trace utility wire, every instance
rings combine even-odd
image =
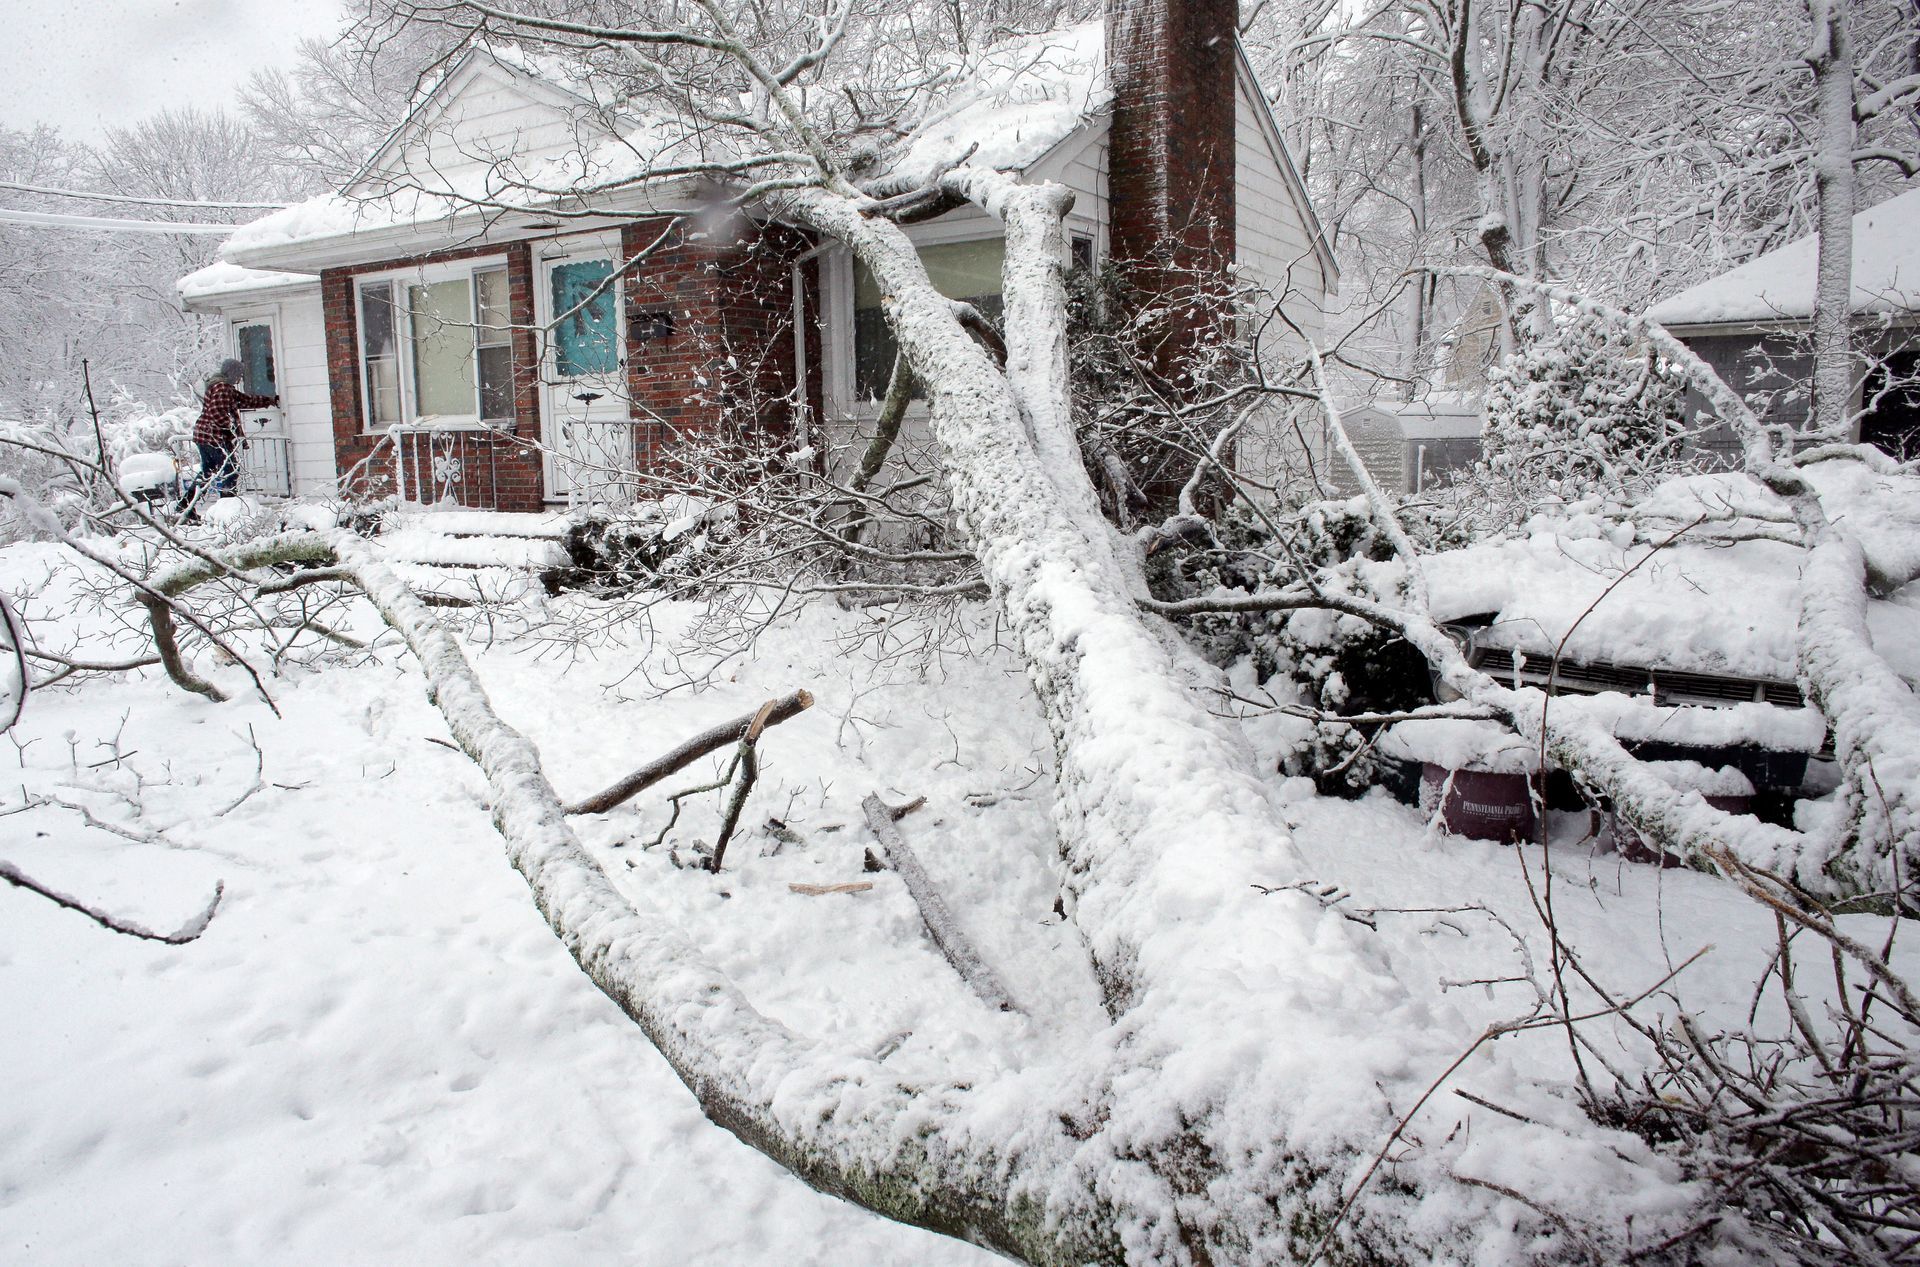
[[[170,235],[231,235],[240,225],[125,219],[24,211],[0,207],[0,222],[40,227]]]
[[[0,180],[0,190],[4,190],[94,201],[162,206],[203,210],[247,210],[270,211],[284,209],[285,203],[224,202],[180,199],[152,196],[76,191]]]

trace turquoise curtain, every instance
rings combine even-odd
[[[614,373],[619,367],[619,356],[614,285],[608,283],[614,268],[609,260],[588,260],[556,265],[551,269],[552,311],[557,318],[572,313],[560,320],[553,333],[556,375],[567,378]]]

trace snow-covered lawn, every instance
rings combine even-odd
[[[18,888],[0,889],[0,1260],[57,1263],[986,1263],[985,1252],[882,1220],[810,1190],[706,1120],[635,1027],[578,972],[503,859],[474,766],[453,749],[408,657],[388,649],[374,662],[295,671],[271,682],[283,718],[248,694],[218,706],[175,690],[154,672],[37,694],[0,762],[0,814],[30,798],[67,798],[124,827],[129,793],[170,844],[130,842],[54,805],[0,817],[0,859],[55,887],[161,930],[178,926],[224,881],[225,898],[205,937],[177,948],[117,936]],[[923,667],[907,652],[877,662],[840,641],[878,616],[817,612],[780,627],[707,689],[656,696],[644,682],[638,636],[574,656],[536,639],[475,647],[476,665],[502,715],[534,739],[562,795],[585,795],[694,732],[800,686],[820,701],[764,741],[762,779],[721,876],[677,867],[650,841],[666,823],[666,791],[704,781],[708,761],[581,831],[637,904],[689,929],[761,1008],[801,1031],[915,1062],[978,1063],[982,1075],[1081,1050],[1106,1023],[1076,932],[1054,912],[1045,739],[1024,682],[983,616],[968,645]],[[1383,795],[1352,803],[1316,800],[1299,780],[1284,788],[1307,863],[1379,914],[1380,940],[1440,1031],[1467,1040],[1531,1000],[1515,971],[1515,939],[1476,905],[1496,911],[1545,959],[1527,891],[1543,877],[1540,853],[1444,839]],[[1691,1005],[1741,1018],[1771,947],[1772,921],[1722,881],[1593,857],[1569,819],[1553,858],[1560,925],[1601,978],[1635,994],[1706,944],[1715,948],[1679,979]],[[872,792],[929,802],[902,822],[953,907],[1033,1019],[986,1011],[931,948],[896,876],[864,873],[860,798]],[[1521,1081],[1566,1076],[1564,1036],[1515,1037],[1482,1053],[1457,1080],[1489,1100],[1523,1095],[1542,1136],[1525,1155],[1463,1158],[1496,1183],[1520,1166],[1542,1200],[1578,1204],[1590,1134],[1568,1096],[1556,1117]],[[0,585],[17,592],[45,571],[51,547],[0,551]],[[719,807],[712,793],[689,801],[669,843],[712,840]],[[1286,724],[1268,718],[1247,727],[1263,757],[1285,742]],[[788,886],[865,880],[868,892],[806,897]],[[250,732],[262,752],[263,787],[222,815],[255,778]],[[1424,1136],[1445,1136],[1451,1107],[1437,1101]],[[770,815],[801,838],[776,848]]]

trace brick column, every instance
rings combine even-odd
[[[1105,28],[1114,105],[1109,137],[1110,241],[1112,259],[1121,268],[1133,306],[1165,310],[1169,317],[1145,339],[1148,361],[1175,387],[1191,386],[1186,364],[1203,342],[1222,336],[1220,307],[1235,254],[1235,95],[1237,0],[1107,0]]]
[[[737,237],[714,239],[692,233],[684,222],[628,276],[625,295],[629,336],[628,384],[636,428],[636,456],[643,469],[697,481],[690,454],[698,450],[760,451],[779,445],[791,429],[791,398],[795,378],[791,263],[810,245],[791,229],[740,224]],[[622,249],[630,258],[656,240],[667,224],[657,219],[626,226]]]

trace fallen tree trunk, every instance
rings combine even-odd
[[[219,558],[223,572],[195,562],[159,578],[170,596],[271,560],[332,566],[362,591],[419,662],[431,698],[460,747],[487,779],[493,821],[545,920],[588,977],[641,1028],[714,1121],[815,1187],[883,1214],[1038,1264],[1121,1263],[1127,1258],[1113,1235],[1113,1215],[1088,1198],[1075,1205],[1054,1198],[1059,1176],[1068,1172],[1069,1141],[1056,1116],[1023,1114],[1031,1127],[1014,1139],[960,1132],[955,1139],[914,1126],[938,1119],[966,1119],[985,1098],[993,1115],[1024,1094],[1020,1087],[979,1088],[971,1077],[932,1078],[889,1073],[872,1053],[811,1042],[762,1014],[679,931],[620,892],[566,823],[568,812],[544,772],[532,743],[498,716],[456,642],[421,599],[353,533],[290,533],[248,544]]]
[[[1312,895],[1311,876],[1241,738],[1193,688],[1197,662],[1170,631],[1137,610],[1137,569],[1099,513],[1064,412],[1062,196],[988,172],[950,177],[1007,222],[1008,363],[1005,371],[966,331],[897,226],[862,214],[861,196],[822,188],[788,195],[797,218],[850,246],[875,277],[907,364],[924,385],[954,504],[1025,662],[1052,743],[1058,788],[1053,813],[1067,909],[1083,936],[1112,1026],[1071,1057],[978,1081],[976,1068],[889,1073],[872,1054],[812,1043],[758,1012],[694,944],[616,887],[576,837],[531,744],[496,714],[455,641],[363,541],[338,531],[323,540],[413,652],[456,741],[486,775],[494,821],[546,920],[589,977],[641,1027],[713,1119],[811,1184],[894,1218],[974,1241],[1035,1264],[1283,1262],[1330,1254],[1382,1262],[1473,1254],[1486,1198],[1462,1190],[1446,1164],[1458,1130],[1354,1201],[1348,1188],[1388,1138],[1406,1138],[1395,1106],[1420,1103],[1432,1073],[1458,1064],[1456,1038],[1399,984],[1377,943]],[[1626,1152],[1592,1149],[1584,1172],[1589,1188],[1622,1199],[1661,1187],[1666,1177]],[[1465,1111],[1480,1149],[1533,1126],[1523,1115]],[[1650,1212],[1634,1230],[1652,1236],[1660,1219]]]

